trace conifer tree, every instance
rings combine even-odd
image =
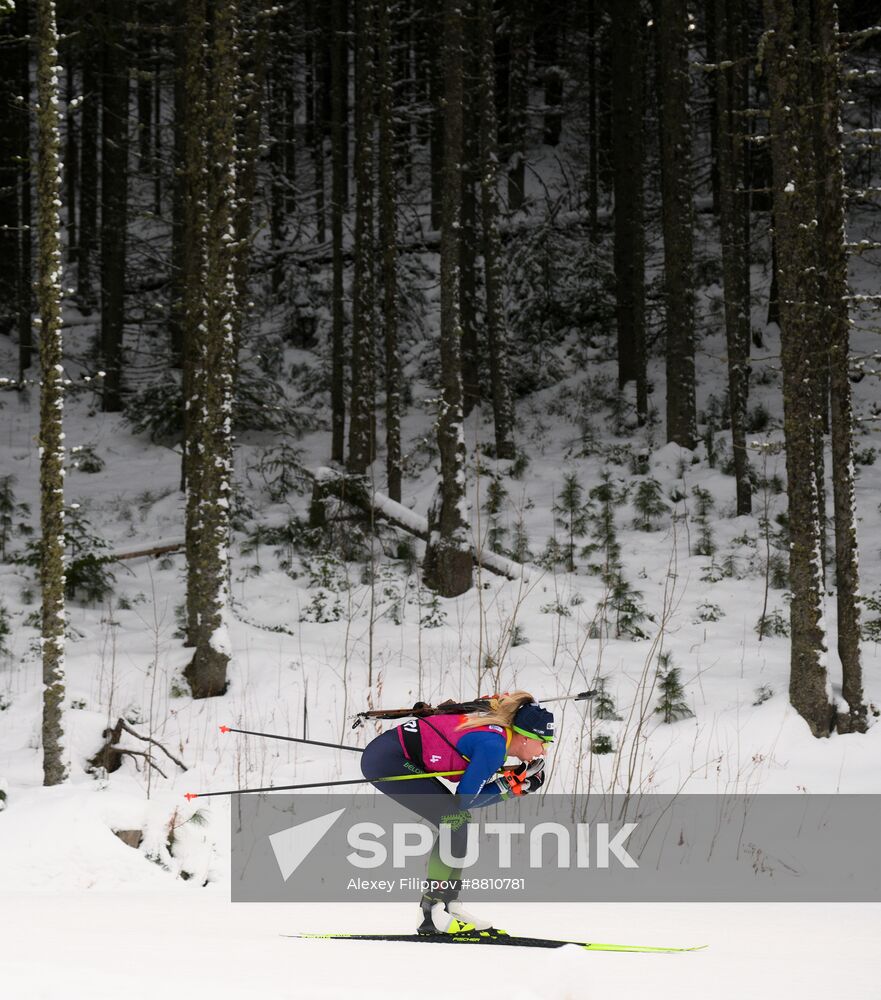
[[[441,465],[440,481],[429,515],[429,537],[423,569],[426,584],[444,597],[458,596],[472,586],[472,562],[465,511],[466,457],[462,409],[462,398],[459,245],[461,194],[460,166],[463,140],[463,81],[462,76],[463,18],[460,0],[445,0],[443,45],[445,93],[444,116],[443,224],[441,228],[441,322],[440,345],[442,394],[437,422],[437,434]]]
[[[374,95],[376,83],[375,48],[377,0],[360,0],[355,6],[356,31],[355,62],[356,107],[355,112],[355,157],[356,201],[351,352],[351,383],[348,470],[356,474],[364,474],[374,459],[376,446],[375,409],[376,378],[375,369],[375,259],[374,162]]]
[[[127,0],[104,0],[100,16],[102,39],[101,192],[100,256],[101,263],[101,303],[100,354],[105,373],[102,396],[102,409],[106,412],[117,412],[122,409],[123,340],[125,317],[126,233],[127,226],[129,69],[126,48]]]
[[[681,682],[679,667],[673,666],[670,652],[660,654],[658,658],[658,685],[660,693],[659,701],[654,713],[661,715],[663,723],[668,724],[690,717],[694,714],[685,700],[685,692]]]
[[[489,358],[496,451],[497,459],[514,459],[513,427],[514,417],[508,369],[508,341],[502,292],[504,279],[501,242],[499,233],[498,142],[495,93],[494,29],[492,0],[478,0],[479,73],[480,165],[481,224],[483,241],[486,339]]]
[[[864,732],[867,727],[867,711],[863,695],[860,647],[859,578],[854,487],[853,418],[849,365],[849,326],[845,243],[844,176],[841,143],[841,72],[836,4],[831,0],[817,0],[815,19],[816,42],[815,77],[818,81],[816,150],[818,155],[817,216],[819,225],[818,248],[824,264],[820,276],[820,303],[829,333],[829,372],[833,497],[835,516],[835,570],[837,609],[837,646],[843,672],[842,695],[849,711],[838,713],[836,721],[839,732]]]
[[[575,547],[576,539],[582,536],[587,530],[588,516],[584,502],[583,489],[574,473],[565,475],[563,488],[552,507],[553,512],[557,515],[556,522],[566,533],[566,564],[569,572],[575,572]]]
[[[385,361],[386,465],[387,490],[389,497],[397,502],[401,501],[401,401],[402,375],[398,341],[396,185],[395,181],[393,147],[394,141],[392,63],[389,0],[378,0],[378,14],[379,192],[379,241],[381,253],[382,291],[382,320]]]
[[[347,29],[348,13],[346,0],[332,0],[331,77],[331,209],[332,269],[332,348],[331,371],[331,422],[332,430],[331,459],[341,464],[344,459],[345,417],[345,368],[343,223],[347,186],[346,126],[348,63]]]
[[[664,252],[666,343],[665,352],[667,395],[666,438],[686,448],[694,448],[697,438],[695,396],[693,230],[693,181],[691,165],[691,138],[688,13],[686,0],[659,0],[659,14],[657,34],[659,79],[662,199]]]
[[[67,780],[67,751],[63,719],[65,688],[64,638],[65,626],[64,577],[64,437],[62,426],[65,375],[63,366],[61,314],[61,279],[62,269],[59,207],[61,203],[60,122],[57,87],[59,75],[55,7],[53,0],[36,0],[37,107],[37,183],[39,340],[41,371],[40,416],[40,509],[41,545],[40,582],[42,594],[41,636],[43,679],[43,710],[42,729],[44,785],[55,785]]]
[[[190,405],[189,462],[194,474],[188,478],[188,531],[193,531],[195,544],[188,546],[188,599],[191,627],[190,640],[196,650],[185,672],[195,698],[223,695],[231,649],[228,629],[230,508],[232,492],[232,398],[235,367],[235,271],[236,137],[235,120],[237,85],[236,8],[233,0],[220,0],[214,5],[211,29],[211,71],[206,120],[208,144],[206,152],[207,199],[205,217],[205,321],[196,329],[192,352],[196,375]]]
[[[777,241],[781,323],[781,351],[790,533],[791,633],[790,700],[816,737],[829,735],[834,718],[826,667],[826,640],[822,602],[821,536],[815,437],[821,411],[820,372],[825,356],[824,345],[819,342],[816,229],[810,222],[816,217],[816,180],[812,120],[812,55],[808,30],[810,25],[801,0],[764,0],[768,40],[765,57],[771,103],[771,139],[774,181],[775,236]]]
[[[717,106],[717,156],[720,228],[723,268],[724,304],[728,366],[729,403],[738,515],[750,514],[752,489],[746,445],[746,423],[749,380],[750,325],[749,229],[749,197],[746,180],[745,112],[748,94],[747,57],[744,37],[746,30],[744,0],[714,0],[715,49],[718,66],[714,81]]]
[[[645,272],[643,106],[643,23],[639,0],[624,0],[612,5],[612,101],[615,222],[614,241],[619,389],[633,380],[636,384],[637,415],[640,425],[646,421],[648,411],[645,338]]]

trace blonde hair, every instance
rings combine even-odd
[[[483,711],[471,714],[465,719],[460,727],[462,730],[493,724],[511,728],[515,714],[522,707],[536,700],[532,694],[521,690],[508,693],[498,697],[492,697],[489,701],[488,711]]]

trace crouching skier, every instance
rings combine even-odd
[[[436,776],[397,782],[377,782],[375,787],[439,828],[428,865],[429,890],[422,896],[420,933],[429,934],[489,929],[492,925],[468,913],[458,901],[461,871],[445,865],[440,858],[440,826],[448,825],[453,856],[464,858],[467,841],[468,808],[487,806],[509,796],[535,791],[543,784],[545,747],[554,739],[554,717],[527,692],[519,691],[491,699],[487,713],[441,715],[411,720],[371,740],[362,756],[362,773],[368,779],[408,773],[464,770],[462,774],[446,779],[458,785],[456,796]],[[508,757],[515,757],[522,763],[513,770],[499,772]]]

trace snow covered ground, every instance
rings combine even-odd
[[[192,891],[179,885],[158,890],[141,887],[110,891],[11,893],[0,895],[0,979],[4,998],[27,1000],[66,998],[153,1000],[160,998],[296,998],[306,1000],[377,999],[406,996],[433,998],[503,996],[523,1000],[598,1000],[612,996],[666,1000],[824,1000],[839,996],[855,1000],[877,1000],[881,990],[877,957],[881,906],[815,905],[786,906],[690,905],[497,905],[491,908],[499,923],[529,933],[650,943],[710,944],[706,952],[660,955],[587,953],[574,948],[549,951],[349,942],[289,940],[279,935],[306,930],[398,930],[412,919],[412,908],[399,903],[374,906],[231,905],[221,887]]]

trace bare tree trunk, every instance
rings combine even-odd
[[[195,653],[185,672],[195,698],[218,696],[225,693],[227,668],[232,652],[228,627],[230,503],[233,470],[231,424],[235,358],[236,299],[235,254],[237,64],[236,59],[236,6],[232,0],[220,0],[214,5],[211,29],[211,81],[208,94],[206,164],[208,192],[206,220],[205,323],[198,329],[193,353],[199,373],[199,393],[192,408],[193,441],[199,445],[191,459],[199,465],[198,492],[194,506],[199,523],[195,546],[188,550],[188,591],[191,587],[198,603],[194,634]]]
[[[460,311],[462,327],[462,346],[463,413],[466,418],[479,403],[481,398],[477,310],[477,221],[480,144],[479,117],[475,88],[477,69],[473,27],[469,25],[471,29],[463,57],[464,84],[463,89],[463,152],[461,168],[462,193],[461,198],[460,280]]]
[[[102,411],[117,412],[122,409],[122,375],[125,308],[126,243],[127,205],[128,97],[129,87],[125,32],[126,0],[104,0],[102,15],[103,55],[101,229],[101,306],[100,351],[105,372],[102,396]]]
[[[100,72],[101,45],[95,41],[98,13],[94,10],[84,15],[84,35],[82,43],[82,97],[80,157],[80,220],[77,282],[77,296],[82,314],[88,315],[95,303],[94,277],[98,227],[99,167],[99,115],[102,99]]]
[[[752,490],[746,442],[746,425],[749,376],[750,332],[749,230],[749,196],[746,190],[744,94],[747,69],[743,33],[744,8],[741,0],[715,0],[716,53],[721,67],[715,75],[718,120],[717,139],[720,223],[723,266],[725,320],[728,361],[729,400],[738,515],[750,514]]]
[[[441,110],[443,99],[443,80],[442,57],[437,9],[437,4],[423,1],[425,5],[424,26],[427,36],[427,67],[429,82],[430,167],[431,201],[430,217],[432,230],[437,230],[441,227],[443,212],[444,117]]]
[[[510,26],[510,43],[511,47],[508,104],[508,189],[507,200],[510,213],[519,210],[523,205],[525,197],[526,108],[528,97],[529,40],[526,22],[527,12],[525,0],[509,0],[507,7]]]
[[[205,68],[206,0],[186,0],[182,73],[184,90],[183,113],[183,285],[183,331],[184,365],[182,381],[184,403],[181,478],[182,489],[186,489],[186,549],[188,566],[195,563],[202,545],[199,500],[202,494],[200,448],[194,416],[203,391],[204,371],[197,357],[196,348],[205,319],[206,301],[206,192],[205,159],[207,104]],[[187,580],[187,645],[196,645],[199,612],[204,600],[197,590],[198,578]]]
[[[137,16],[135,52],[136,62],[136,75],[138,168],[141,172],[146,173],[155,167],[152,160],[153,92],[153,80],[154,66],[151,16],[154,6],[149,0],[140,0],[137,6]]]
[[[825,666],[826,640],[822,610],[821,543],[815,461],[814,432],[818,411],[817,388],[817,359],[821,353],[817,335],[816,237],[814,228],[806,224],[816,213],[810,74],[812,53],[806,36],[809,23],[804,7],[789,0],[765,0],[765,19],[769,31],[766,60],[770,94],[775,217],[778,248],[785,434],[790,526],[791,645],[790,701],[817,737],[829,735],[835,715]]]
[[[645,422],[648,408],[646,367],[644,262],[645,254],[643,171],[643,65],[642,20],[638,0],[626,0],[612,9],[612,99],[615,212],[614,260],[616,284],[619,389],[631,381],[636,381],[638,419],[641,424]]]
[[[6,56],[0,63],[0,334],[6,335],[15,326],[18,284],[17,280],[19,217],[17,181],[20,152],[17,147],[20,130],[16,127],[18,111],[15,100],[18,90],[18,63],[7,51]],[[13,35],[13,17],[8,15],[0,18],[0,34]]]
[[[29,28],[29,4],[16,4],[15,19],[16,35],[22,39],[17,54],[18,73],[20,81],[20,94],[24,107],[18,117],[19,137],[18,145],[23,157],[19,167],[18,185],[19,199],[19,250],[17,276],[19,367],[19,379],[23,380],[26,371],[30,369],[34,350],[31,315],[33,303],[32,278],[32,234],[31,157],[30,116],[24,109],[30,108],[31,98]]]
[[[332,166],[331,226],[333,265],[331,390],[332,460],[341,464],[344,460],[345,420],[345,341],[343,223],[346,195],[347,158],[344,147],[347,112],[348,14],[346,0],[332,0],[332,39],[331,43],[332,103],[331,144]]]
[[[441,478],[428,520],[430,539],[426,548],[423,570],[425,584],[445,597],[454,597],[468,590],[473,585],[468,527],[464,518],[466,457],[462,410],[459,248],[458,244],[461,207],[461,181],[459,171],[463,145],[463,20],[460,0],[444,0],[443,58],[444,62],[444,124],[443,217],[441,229],[441,323],[440,346],[442,393],[437,429],[441,466]]]
[[[485,328],[489,355],[496,451],[498,458],[513,459],[515,455],[513,436],[514,414],[508,369],[508,342],[502,293],[504,278],[501,243],[499,234],[498,151],[496,107],[495,103],[494,28],[492,0],[479,0],[480,75],[478,84],[481,146],[480,151],[481,213],[483,244],[485,297]]]
[[[667,440],[692,449],[697,439],[695,402],[693,228],[690,103],[690,84],[688,54],[688,17],[686,0],[659,0],[658,49],[659,89],[661,108],[661,156],[666,314]]]
[[[836,6],[832,0],[815,0],[816,52],[814,64],[819,84],[817,98],[817,153],[822,159],[818,166],[817,207],[819,254],[824,266],[820,272],[820,301],[824,316],[823,327],[829,330],[829,361],[832,473],[835,520],[835,573],[837,596],[838,651],[843,673],[842,694],[849,710],[837,714],[838,732],[866,732],[867,710],[863,693],[860,645],[859,592],[853,457],[853,419],[849,373],[849,320],[845,231],[844,180],[841,141],[841,73]]]
[[[391,39],[389,0],[378,0],[379,192],[379,239],[381,254],[383,296],[382,317],[385,360],[386,436],[387,451],[386,474],[389,498],[397,502],[401,501],[401,404],[402,372],[398,342],[396,189],[394,169],[394,144]]]
[[[40,415],[41,561],[42,620],[41,635],[43,679],[43,708],[42,729],[44,785],[57,785],[68,778],[67,751],[63,719],[65,688],[64,640],[65,625],[64,586],[64,512],[63,469],[65,452],[62,425],[64,382],[61,323],[62,268],[59,207],[61,202],[60,123],[57,88],[59,69],[57,62],[58,38],[53,0],[36,0],[37,111],[38,305],[40,320],[40,349],[41,371]]]
[[[374,222],[374,189],[373,97],[375,84],[374,55],[376,0],[361,0],[356,7],[356,116],[355,171],[357,185],[351,362],[351,400],[350,413],[348,471],[363,474],[375,458],[375,332],[374,265],[375,245]]]
[[[186,67],[186,30],[187,4],[179,3],[175,8],[173,111],[173,147],[172,152],[174,168],[172,187],[172,223],[170,327],[171,367],[183,370],[185,362],[185,340],[184,333],[186,325],[185,307],[186,293],[185,281],[186,273],[186,210],[185,205],[187,196],[186,163],[186,125],[187,117],[185,85]]]
[[[597,70],[599,42],[599,8],[602,0],[587,0],[588,66],[587,70],[588,102],[588,170],[587,197],[589,217],[589,228],[592,242],[598,242],[599,238],[598,216],[599,208],[599,147],[600,135],[598,109],[599,99]]]

